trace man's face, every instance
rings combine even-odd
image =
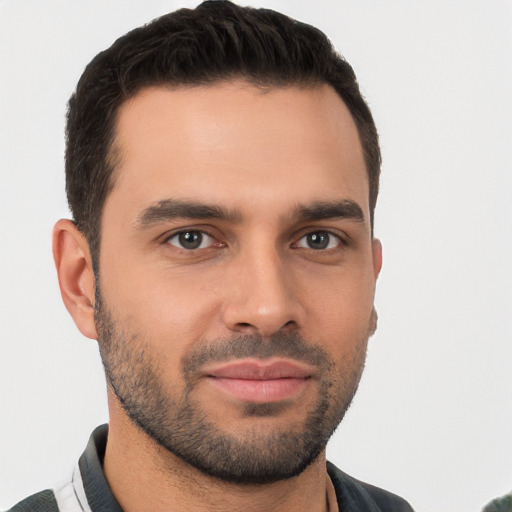
[[[318,456],[350,404],[363,368],[368,337],[374,326],[373,298],[375,282],[380,266],[380,246],[370,236],[367,174],[356,128],[345,105],[331,88],[274,88],[264,91],[240,81],[204,87],[144,90],[120,108],[115,144],[119,155],[114,188],[106,200],[102,221],[99,289],[96,316],[99,341],[109,383],[128,416],[162,446],[204,472],[229,481],[263,483],[297,475]]]

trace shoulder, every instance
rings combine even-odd
[[[340,509],[355,512],[361,510],[376,512],[413,512],[411,505],[404,499],[392,493],[385,490],[358,480],[344,473],[331,463],[327,462],[327,470],[335,488],[337,498]]]
[[[58,512],[59,510],[55,495],[53,491],[48,489],[37,493],[23,500],[5,512]]]

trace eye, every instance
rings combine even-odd
[[[295,245],[296,247],[317,250],[326,250],[335,248],[344,242],[342,242],[341,238],[327,231],[315,231],[307,234],[300,239]]]
[[[166,242],[180,249],[191,250],[203,249],[211,246],[215,244],[215,239],[205,232],[197,230],[189,230],[177,233],[168,238]]]

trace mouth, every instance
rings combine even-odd
[[[313,371],[309,366],[293,361],[278,359],[272,359],[267,361],[254,359],[248,359],[230,363],[208,369],[205,376],[211,384],[221,391],[238,400],[255,403],[269,403],[292,399],[304,391],[312,379]]]

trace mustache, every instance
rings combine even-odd
[[[322,371],[327,371],[332,367],[333,363],[326,351],[319,346],[305,340],[303,336],[297,332],[279,332],[270,337],[266,337],[256,334],[237,336],[221,339],[198,346],[189,354],[182,359],[182,369],[185,377],[192,377],[198,374],[203,366],[209,363],[228,362],[233,360],[246,358],[267,359],[274,357],[284,357],[306,363]]]

